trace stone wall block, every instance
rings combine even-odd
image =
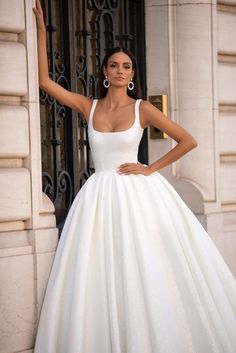
[[[29,140],[28,117],[28,112],[26,108],[22,106],[16,106],[0,105],[0,142],[1,140],[0,149],[0,158],[23,158],[29,156]]]
[[[24,168],[18,168],[4,169],[3,167],[0,171],[0,207],[1,211],[0,216],[0,221],[3,222],[15,220],[24,220],[28,219],[31,215],[31,203],[30,180],[30,174],[28,170]]]
[[[33,336],[35,328],[34,295],[34,282],[33,259],[33,255],[15,256],[10,256],[0,258],[0,276],[1,280],[0,299],[0,353],[7,353],[18,352],[32,348],[33,344]]]
[[[21,231],[25,229],[25,222],[23,221],[11,221],[9,222],[0,222],[0,232],[19,231]]]
[[[58,242],[58,230],[55,228],[51,228],[53,229],[46,229],[48,230],[42,229],[36,230],[34,234],[35,234],[35,250],[37,253],[52,252],[56,250]]]
[[[0,1],[0,31],[5,32],[21,33],[25,29],[24,8],[24,0],[4,0]]]
[[[235,137],[236,125],[236,112],[220,112],[219,115],[219,135],[220,149],[220,153],[235,153],[236,151],[236,141]]]
[[[177,61],[177,80],[176,82],[178,90],[178,105],[180,109],[208,109],[212,107],[212,52],[211,23],[211,5],[199,5],[191,5],[179,6],[176,10],[176,47],[177,53],[176,57]]]
[[[218,13],[217,20],[218,30],[218,50],[219,52],[232,53],[236,53],[236,18],[235,13],[219,12]]]
[[[176,4],[174,5],[188,5],[186,6],[191,5],[195,5],[210,4],[215,5],[217,0],[209,0],[211,1],[207,0],[172,0],[171,3],[172,5]]]
[[[19,41],[23,43],[27,47],[28,81],[28,90],[26,94],[22,99],[22,102],[38,102],[39,98],[38,72],[38,67],[37,44],[37,36],[36,21],[35,16],[32,10],[32,6],[34,1],[31,1],[31,4],[27,4],[25,8],[25,16],[26,28],[30,29],[22,33],[19,37]]]
[[[236,0],[227,0],[226,4],[227,2],[227,4],[236,5]]]
[[[31,230],[29,233],[29,240],[32,245],[34,249],[35,259],[34,264],[35,262],[35,275],[37,279],[35,290],[36,290],[35,296],[36,298],[36,315],[40,313],[43,298],[45,293],[46,285],[48,280],[56,250],[58,241],[58,230],[55,228],[51,229],[43,229]]]
[[[0,95],[18,96],[22,96],[26,94],[27,90],[27,76],[26,50],[24,45],[20,43],[16,43],[12,42],[2,41],[0,44]]]
[[[169,68],[168,57],[169,53],[168,40],[168,8],[165,6],[147,6],[145,12],[146,32],[149,34],[146,38],[146,54],[152,64],[146,66],[148,82],[147,88],[148,90],[148,95],[155,94],[165,93],[169,93],[169,87],[167,78],[169,75]],[[153,30],[153,26],[155,23],[155,30]]]
[[[221,163],[220,166],[220,190],[221,202],[224,204],[231,204],[236,203],[236,182],[235,184],[236,176],[236,163]]]
[[[0,258],[2,257],[22,255],[32,254],[33,248],[31,244],[29,239],[28,232],[24,230],[25,231],[11,232],[1,232],[0,237]]]
[[[236,79],[236,65],[231,63],[219,63],[218,68],[218,91],[219,103],[225,103],[223,104],[232,103],[236,104],[236,85],[235,87]]]
[[[210,201],[215,199],[215,187],[214,154],[213,152],[215,148],[213,137],[213,130],[212,111],[203,109],[203,110],[198,109],[194,110],[179,110],[179,117],[181,117],[181,125],[195,137],[198,143],[198,146],[180,159],[177,163],[178,169],[177,176],[191,181],[197,184],[205,200]],[[206,160],[207,162],[207,169],[206,166]],[[204,123],[200,122],[204,121]]]
[[[36,254],[37,272],[37,299],[38,297],[37,306],[38,315],[40,313],[45,293],[46,287],[50,273],[54,258],[55,254],[55,252],[50,252],[46,253]]]

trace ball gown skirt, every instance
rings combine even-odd
[[[99,132],[93,128],[93,115],[98,101],[94,100],[90,115],[88,128],[90,144],[96,172],[89,178],[75,198],[65,223],[49,278],[38,327],[34,353],[236,353],[236,281],[213,242],[197,219],[168,181],[160,173],[155,172],[149,176],[139,175],[119,175],[116,170],[119,165],[125,162],[137,162],[138,147],[143,131],[139,122],[139,108],[140,100],[136,100],[134,124],[128,129],[120,132]]]

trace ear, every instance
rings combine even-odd
[[[131,76],[133,80],[135,73],[135,69],[133,69],[132,72],[132,76]]]

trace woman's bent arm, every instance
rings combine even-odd
[[[167,133],[167,134],[177,142],[177,145],[173,148],[161,158],[156,161],[149,166],[150,171],[153,172],[158,170],[172,163],[180,158],[188,152],[197,146],[197,142],[191,134],[179,125],[172,121],[150,103],[148,102],[142,102],[145,103],[141,105],[141,109],[143,117],[143,121],[144,125],[152,125]]]

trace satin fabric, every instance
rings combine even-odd
[[[96,172],[88,180],[77,195],[69,212],[58,246],[48,283],[40,318],[34,353],[236,353],[236,281],[216,247],[198,220],[170,184],[160,173],[156,172],[149,176],[139,175],[119,175],[116,168],[123,162],[137,162],[138,147],[143,131],[139,122],[139,108],[140,100],[136,100],[133,126],[124,131],[107,133],[95,130],[93,124],[93,116],[98,100],[94,100],[89,120],[88,132]]]

